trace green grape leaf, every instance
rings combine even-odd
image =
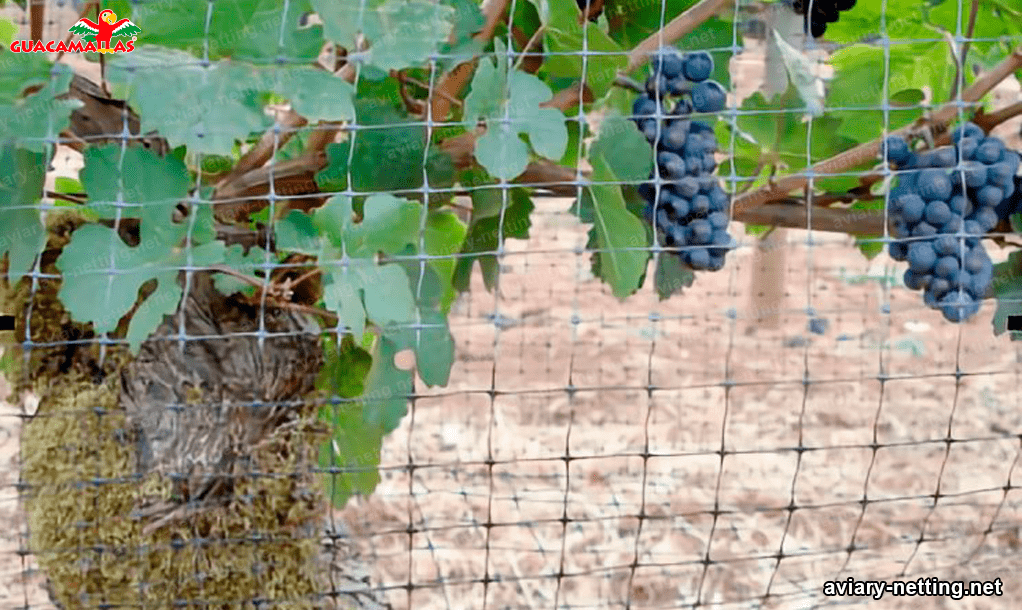
[[[650,255],[648,251],[640,249],[648,246],[647,233],[643,222],[629,211],[619,185],[615,184],[618,180],[602,155],[591,156],[590,161],[593,167],[593,183],[586,187],[592,195],[594,222],[589,236],[597,249],[593,254],[594,273],[610,285],[614,295],[621,300],[635,292],[642,283]],[[607,182],[612,184],[596,184],[600,182]]]
[[[695,279],[695,274],[690,268],[683,264],[679,256],[672,253],[662,252],[658,258],[655,273],[655,284],[658,296],[661,301],[668,299],[673,295],[692,285]]]
[[[811,130],[809,121],[805,120],[795,87],[790,85],[786,92],[769,101],[758,91],[744,101],[741,107],[742,113],[736,121],[738,132],[734,134],[736,174],[745,178],[756,177],[775,163],[786,172],[802,171],[810,163],[816,163],[855,146],[857,141],[843,134],[843,120],[836,114],[827,114],[812,119]],[[846,190],[859,185],[856,177],[820,177],[814,179],[813,185],[816,190]],[[761,168],[760,161],[768,160]]]
[[[924,26],[924,17],[928,4],[919,0],[886,0],[886,3],[876,2],[858,2],[852,10],[842,12],[837,22],[827,24],[826,38],[837,43],[846,44],[859,42],[870,36],[879,34],[888,36],[893,40],[907,40],[934,37],[933,32]],[[880,32],[882,20],[886,22],[886,32]],[[957,5],[952,0],[951,5]]]
[[[0,257],[8,254],[8,282],[12,285],[18,282],[32,267],[37,256],[42,250],[46,242],[46,231],[41,221],[39,210],[33,207],[41,196],[45,179],[46,158],[44,154],[16,148],[12,142],[0,142]]]
[[[301,66],[265,68],[262,72],[263,90],[275,92],[291,102],[293,110],[313,123],[319,121],[349,121],[355,118],[355,111],[353,103],[354,90],[353,86],[338,76],[324,70]]]
[[[442,56],[437,62],[438,73],[447,72],[459,63],[468,60],[482,52],[485,47],[483,42],[474,40],[473,36],[485,26],[485,19],[478,4],[469,0],[441,0],[441,3],[454,9],[455,13],[453,18],[454,26],[452,37],[453,41],[445,41],[441,46],[439,51]],[[525,0],[517,3],[516,8],[528,4]]]
[[[954,76],[954,69],[948,60],[946,42],[901,44],[889,47],[889,58],[885,58],[884,49],[862,44],[850,46],[835,52],[830,59],[836,73],[828,86],[827,106],[849,109],[831,112],[833,116],[842,121],[836,135],[859,142],[865,142],[880,136],[885,125],[885,115],[882,109],[884,102],[892,98],[910,99],[913,90],[930,88],[934,100],[946,99]],[[895,130],[916,120],[923,113],[920,107],[889,110],[887,130]],[[884,88],[885,61],[889,75],[886,94]]]
[[[652,168],[653,160],[652,148],[635,126],[633,122],[614,113],[606,116],[601,122],[598,137],[592,144],[589,151],[590,157],[602,157],[608,164],[609,168],[620,181],[635,182],[647,180]]]
[[[17,65],[23,60],[32,65],[34,55],[19,54],[12,73],[17,77],[8,81],[7,74],[0,76],[0,142],[13,138],[18,140],[19,147],[36,152],[48,152],[61,133],[70,123],[70,113],[83,105],[77,99],[56,99],[66,93],[74,72],[66,64],[48,64],[47,75],[41,89],[24,98],[16,99],[29,85],[38,83],[39,73],[30,67],[20,71]],[[18,81],[19,77],[27,80]],[[5,99],[12,101],[5,104]]]
[[[461,250],[467,234],[467,227],[458,217],[455,213],[448,211],[432,211],[428,216],[424,234],[425,252],[432,257],[444,257],[430,259],[429,264],[437,275],[442,287],[442,293],[439,299],[439,306],[441,311],[446,314],[457,295],[453,282],[457,259],[453,256]]]
[[[441,309],[441,301],[444,295],[445,284],[432,266],[423,266],[413,258],[416,248],[409,246],[404,254],[409,257],[399,263],[405,270],[411,285],[415,287],[416,306],[418,310],[418,324],[391,327],[384,329],[384,336],[393,341],[397,350],[413,349],[416,359],[416,368],[423,381],[430,387],[446,385],[454,362],[454,343],[445,314]]]
[[[42,53],[32,53],[8,54],[5,50],[0,55],[3,59],[3,70],[0,70],[0,107],[13,104],[20,99],[25,90],[34,86],[44,85],[51,80],[51,72],[56,66]],[[8,21],[0,19],[0,31],[4,28],[5,23],[12,25],[16,34],[18,28]],[[9,41],[3,44],[6,48],[10,43]]]
[[[157,280],[156,290],[143,301],[134,312],[128,325],[127,338],[132,353],[137,354],[143,341],[162,323],[163,317],[175,311],[183,294],[177,279],[180,268],[187,266],[204,266],[223,262],[225,245],[219,241],[197,243],[198,232],[192,235],[191,248],[185,248],[183,242],[191,226],[190,218],[176,224],[143,211],[139,244],[136,248],[125,244],[114,229],[96,224],[86,224],[75,231],[55,264],[64,276],[58,296],[75,321],[92,324],[97,333],[112,332],[136,303],[140,288],[149,281]],[[212,213],[208,206],[197,208],[196,226],[213,226]]]
[[[481,119],[487,122],[487,132],[477,140],[475,154],[477,160],[494,177],[510,180],[523,173],[529,161],[528,148],[518,134],[527,135],[536,153],[550,159],[561,159],[569,140],[563,113],[558,109],[539,107],[552,98],[552,92],[548,86],[535,76],[518,70],[508,71],[506,49],[500,41],[496,40],[496,66],[488,60],[481,60],[471,85],[471,91],[465,100],[463,120],[467,126],[474,126]],[[505,91],[509,92],[509,97],[505,97]]]
[[[453,163],[448,155],[433,147],[426,153],[426,134],[420,124],[411,124],[414,120],[397,111],[391,104],[377,96],[375,91],[364,92],[368,87],[363,83],[355,100],[356,118],[361,129],[355,132],[354,155],[350,157],[352,142],[332,143],[326,147],[328,165],[314,176],[320,189],[326,193],[347,190],[349,171],[353,179],[353,190],[361,193],[420,189],[423,184],[423,161],[425,157],[426,172],[431,188],[444,188],[454,185]],[[381,94],[387,96],[385,88]]]
[[[121,87],[120,91],[139,113],[143,132],[158,131],[174,147],[183,144],[192,152],[231,155],[236,140],[244,140],[250,133],[266,130],[273,122],[264,112],[259,93],[262,86],[258,71],[254,67],[225,60],[205,66],[193,57],[183,52],[142,46],[129,54],[120,54],[107,68],[107,80]]]
[[[994,265],[992,288],[996,298],[997,306],[992,322],[994,335],[998,336],[1006,332],[1008,317],[1014,315],[1022,315],[1022,275],[1019,271],[1022,267],[1022,252],[1017,251],[1010,254],[1007,261]],[[1011,337],[1013,341],[1022,340],[1022,332],[1011,331]]]
[[[397,70],[423,63],[427,57],[436,53],[442,44],[446,42],[454,26],[455,8],[421,0],[387,0],[383,2],[376,0],[363,4],[357,0],[312,0],[312,4],[323,21],[326,38],[348,49],[356,49],[356,36],[361,32],[368,39],[370,46],[364,55],[366,63],[386,71]]]
[[[586,22],[584,29],[578,22],[579,10],[574,0],[550,0],[546,3],[550,12],[544,32],[545,48],[550,52],[563,55],[548,55],[543,66],[551,76],[583,79],[583,50],[593,54],[585,56],[585,68],[584,81],[591,89],[596,98],[602,98],[613,84],[618,72],[627,68],[627,51],[594,23]]]
[[[256,270],[266,263],[266,251],[260,247],[256,246],[250,248],[249,252],[245,253],[242,244],[234,244],[226,248],[224,255],[224,264],[241,274],[251,277],[254,281],[261,282],[266,280],[254,274]],[[215,273],[213,277],[214,285],[218,291],[227,296],[240,292],[248,296],[253,296],[257,288],[252,284],[241,279],[226,273]]]
[[[418,242],[420,205],[390,195],[378,194],[366,199],[362,222],[354,222],[352,202],[348,196],[336,195],[314,213],[312,220],[326,245],[320,246],[320,264],[329,263],[329,268],[324,273],[323,301],[327,309],[337,314],[340,322],[349,328],[354,336],[362,336],[367,319],[381,327],[393,324],[406,324],[414,321],[415,301],[407,276],[399,266],[390,264],[380,265],[374,260],[378,253],[393,255]],[[288,218],[297,220],[293,211]],[[298,223],[292,222],[291,230]]]
[[[170,2],[148,0],[136,3],[132,18],[143,30],[144,43],[183,50],[201,56],[207,44],[211,61],[228,57],[238,60],[265,60],[280,57],[295,61],[311,62],[316,60],[324,43],[321,25],[301,26],[301,16],[312,9],[309,0],[291,0],[282,6],[279,0],[219,0],[211,4],[204,0],[177,0]],[[207,13],[211,7],[211,13],[207,27]]]
[[[325,475],[329,497],[335,507],[342,507],[353,494],[369,495],[380,481],[378,469],[383,438],[398,427],[402,418],[407,414],[407,402],[412,390],[413,376],[411,372],[399,370],[394,363],[394,357],[399,350],[388,338],[380,337],[371,353],[372,364],[364,379],[364,391],[358,400],[325,406],[320,414],[333,428],[333,437],[320,452],[320,465],[329,471]],[[348,358],[362,367],[365,358],[358,353]]]
[[[319,230],[311,217],[297,210],[292,210],[283,219],[274,225],[276,246],[280,250],[285,250],[313,256],[320,256],[323,251],[323,241],[319,234]]]
[[[101,217],[114,218],[119,204],[123,218],[140,218],[144,207],[152,212],[154,206],[162,208],[164,217],[168,223],[176,203],[187,196],[191,179],[184,163],[173,157],[162,157],[148,149],[139,146],[127,147],[123,151],[120,145],[110,144],[101,146],[89,146],[84,153],[84,165],[79,175],[89,199],[87,207]]]
[[[495,288],[498,267],[495,253],[502,238],[528,239],[531,225],[530,215],[534,206],[526,190],[520,187],[509,189],[507,206],[501,223],[501,209],[503,205],[502,190],[497,188],[488,189],[484,188],[473,189],[470,195],[473,207],[472,218],[461,248],[462,256],[458,257],[453,278],[454,286],[462,293],[470,288],[471,274],[475,261],[479,262],[486,288],[491,291]]]
[[[55,192],[63,194],[77,194],[85,192],[84,187],[78,179],[61,176],[55,176],[54,183]]]

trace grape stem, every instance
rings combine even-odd
[[[966,60],[975,27],[978,11],[979,0],[973,0],[967,28],[965,34],[965,40],[962,46],[960,56],[956,62],[956,72],[949,98],[950,101],[955,101],[960,86],[960,82],[964,82],[965,74]]]

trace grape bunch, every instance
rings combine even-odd
[[[998,138],[986,136],[980,127],[967,122],[952,133],[954,145],[924,152],[914,152],[905,140],[894,135],[884,141],[883,152],[899,171],[897,186],[891,190],[889,212],[893,220],[894,241],[889,246],[890,257],[910,264],[904,275],[904,284],[912,290],[924,290],[924,301],[929,307],[940,310],[948,321],[961,322],[977,313],[992,279],[992,262],[980,240],[1000,222],[998,207],[1015,194],[1020,158],[1016,152],[1008,150]]]
[[[797,14],[804,16],[804,28],[807,33],[811,33],[814,38],[823,36],[829,23],[834,23],[838,21],[841,12],[850,10],[856,5],[856,0],[794,0],[793,8]]]
[[[681,53],[671,49],[657,55],[653,62],[654,71],[645,84],[646,94],[639,97],[633,105],[634,120],[647,140],[656,151],[656,166],[648,181],[639,186],[639,191],[647,203],[645,213],[647,221],[653,225],[665,246],[674,247],[684,263],[696,270],[718,270],[723,268],[726,254],[733,244],[728,230],[729,197],[713,174],[717,166],[714,155],[718,148],[716,136],[711,126],[690,116],[693,112],[710,113],[722,111],[726,103],[726,94],[722,86],[709,78],[713,70],[713,58],[706,52]],[[677,98],[671,110],[666,112],[668,95]]]

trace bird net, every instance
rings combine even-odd
[[[204,0],[24,1],[0,3],[0,396],[0,513],[10,526],[0,540],[0,609],[59,608],[468,608],[807,608],[854,605],[888,608],[1003,608],[1022,601],[1018,467],[1022,421],[1021,302],[1022,9],[1011,2],[979,0]]]

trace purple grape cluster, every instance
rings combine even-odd
[[[710,113],[722,111],[726,103],[726,93],[720,84],[709,79],[714,66],[711,54],[702,51],[682,54],[672,48],[658,54],[653,61],[653,73],[645,84],[646,94],[639,97],[633,104],[634,121],[656,152],[656,168],[650,176],[651,181],[639,185],[639,191],[647,203],[645,213],[647,221],[653,225],[665,246],[676,248],[683,262],[694,270],[718,270],[724,267],[726,253],[734,246],[727,229],[730,199],[713,173],[717,166],[714,155],[718,148],[716,136],[710,125],[690,117],[693,112]],[[676,98],[672,110],[666,111],[669,96]]]
[[[992,280],[992,262],[980,239],[1000,222],[999,206],[1016,192],[1016,174],[1020,165],[1019,153],[1008,150],[999,138],[989,137],[975,124],[967,123],[953,131],[953,146],[915,153],[904,139],[893,135],[885,140],[883,150],[885,157],[899,170],[897,186],[891,190],[889,208],[895,240],[889,244],[889,253],[895,260],[908,262],[909,267],[904,276],[904,284],[912,290],[924,290],[924,301],[929,307],[940,310],[946,319],[952,322],[962,322],[976,314]]]

